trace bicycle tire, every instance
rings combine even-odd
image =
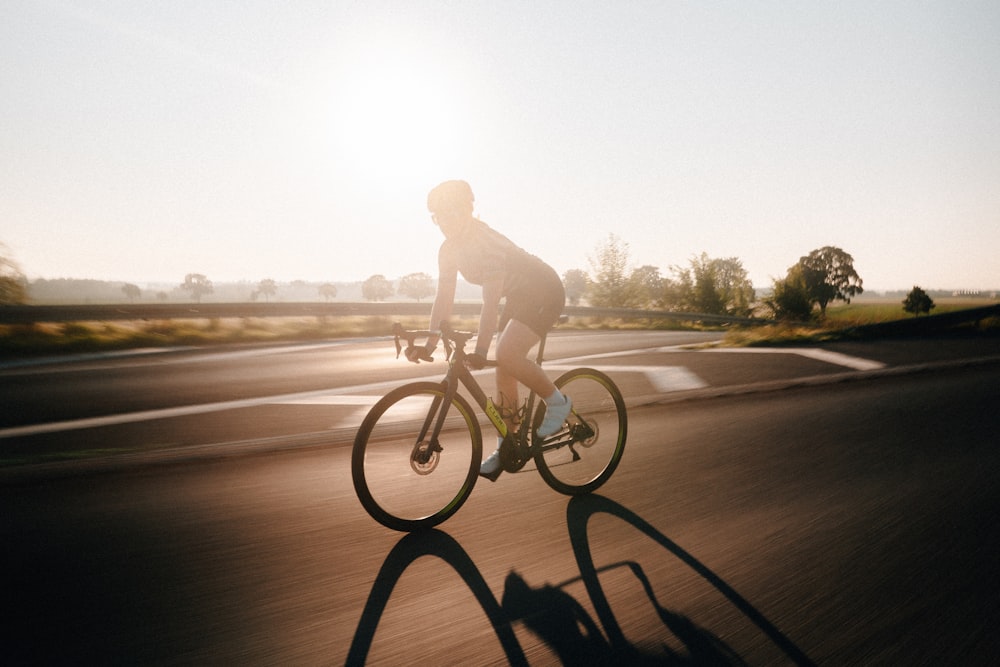
[[[390,391],[371,408],[357,432],[352,453],[352,477],[355,491],[362,505],[372,518],[390,529],[407,532],[434,527],[451,517],[466,501],[475,485],[482,456],[482,435],[475,413],[466,399],[457,394],[452,399],[445,425],[439,436],[440,452],[429,452],[419,440],[422,426],[427,422],[432,430],[438,411],[430,414],[437,398],[439,409],[445,393],[442,384],[420,382],[405,385]],[[430,454],[421,460],[419,453]]]
[[[627,411],[620,390],[607,375],[594,369],[579,368],[569,371],[556,379],[555,385],[573,400],[573,408],[568,421],[570,427],[547,439],[547,443],[535,443],[534,459],[541,477],[555,491],[568,495],[580,495],[593,492],[608,481],[620,463],[627,439]],[[536,429],[544,417],[544,403],[533,421]],[[576,428],[576,438],[570,433]]]

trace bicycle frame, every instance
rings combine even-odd
[[[624,400],[611,379],[594,368],[573,368],[555,379],[556,386],[574,393],[582,409],[573,408],[565,426],[552,436],[540,438],[535,431],[544,412],[537,394],[528,390],[526,402],[512,415],[505,415],[481,387],[467,363],[470,356],[463,351],[475,333],[454,331],[444,324],[440,332],[406,331],[395,325],[397,357],[401,351],[400,339],[407,340],[409,359],[433,360],[421,350],[419,354],[410,351],[416,338],[439,337],[444,341],[448,366],[440,382],[412,382],[393,389],[374,404],[358,430],[351,458],[352,481],[361,504],[376,521],[395,530],[409,531],[434,526],[452,516],[468,498],[481,471],[483,416],[475,413],[477,404],[500,436],[499,459],[503,471],[515,473],[533,459],[542,478],[554,490],[570,496],[594,491],[610,478],[621,459],[628,427]],[[544,338],[538,345],[537,361],[541,363],[545,347]],[[456,456],[441,454],[454,446]],[[601,437],[602,425],[608,437]],[[485,364],[496,368],[496,361]]]
[[[418,441],[424,441],[433,424],[430,436],[431,450],[439,451],[438,438],[446,420],[449,406],[460,385],[465,387],[475,403],[487,416],[490,422],[506,444],[516,446],[523,463],[530,459],[537,447],[559,447],[573,444],[573,439],[562,441],[557,435],[545,442],[529,444],[529,440],[536,398],[535,392],[529,390],[521,423],[516,433],[510,433],[497,406],[479,385],[472,373],[464,363],[468,355],[464,351],[464,344],[474,336],[470,333],[453,331],[444,321],[441,326],[441,336],[448,359],[449,368],[441,382],[444,392],[442,397],[434,400],[419,434]],[[430,331],[404,331],[397,323],[394,327],[398,355],[400,349],[399,338],[404,337],[411,346],[416,336],[431,335]],[[537,346],[536,363],[541,364],[543,359],[546,339],[544,335]],[[497,363],[493,361],[487,361],[485,368],[495,368]]]

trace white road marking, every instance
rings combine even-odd
[[[353,395],[331,394],[323,394],[321,395],[294,397],[281,400],[270,401],[271,404],[290,405],[329,405],[352,406],[372,406],[382,397],[378,395]]]
[[[702,351],[720,353],[767,354],[794,354],[820,361],[861,371],[876,370],[887,367],[884,363],[817,348],[710,348]]]
[[[369,407],[390,389],[405,383],[423,380],[438,381],[442,378],[439,372],[432,376],[396,381],[389,381],[336,389],[330,389],[142,411],[120,414],[6,428],[0,429],[0,439],[59,432],[186,416],[266,405],[329,405]],[[657,390],[664,393],[703,388],[709,386],[695,374],[682,366],[635,366],[593,365],[597,369],[613,375],[619,373],[643,373]],[[794,354],[862,371],[885,368],[883,363],[814,348],[707,348],[698,351],[724,353]],[[640,354],[652,352],[646,349],[565,359],[544,366],[549,371],[563,371],[579,367],[584,361]],[[656,352],[692,351],[676,347],[667,347],[652,350]],[[490,370],[476,372],[476,376],[492,374]]]
[[[596,369],[612,375],[620,373],[642,373],[658,391],[663,392],[680,391],[703,388],[708,386],[701,378],[683,366],[660,366],[644,365],[640,366],[621,365],[596,367]],[[548,364],[543,367],[551,371],[567,371],[580,367],[576,365],[554,364]]]

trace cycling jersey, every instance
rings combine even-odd
[[[503,285],[501,293],[506,299],[504,320],[513,318],[522,321],[540,335],[544,335],[560,316],[565,303],[564,287],[557,273],[542,260],[519,247],[506,237],[478,219],[473,219],[458,236],[449,237],[442,243],[439,256],[443,264],[454,263],[465,280],[473,284],[482,285],[489,280],[502,277]]]

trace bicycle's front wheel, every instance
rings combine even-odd
[[[357,496],[368,513],[380,523],[394,530],[411,531],[438,525],[454,514],[468,498],[476,481],[481,460],[481,431],[470,404],[457,393],[446,406],[443,385],[424,382],[402,386],[388,393],[371,408],[356,436],[352,456],[352,477]],[[445,423],[437,439],[433,441],[431,434],[441,409],[448,409]]]
[[[568,427],[541,443],[535,443],[535,461],[541,476],[554,490],[571,496],[593,492],[609,479],[621,461],[627,437],[627,414],[624,400],[618,388],[608,376],[594,369],[580,368],[565,373],[555,381],[555,385],[573,400],[572,412],[567,420]],[[544,410],[539,410],[535,420],[536,430],[544,415]]]

